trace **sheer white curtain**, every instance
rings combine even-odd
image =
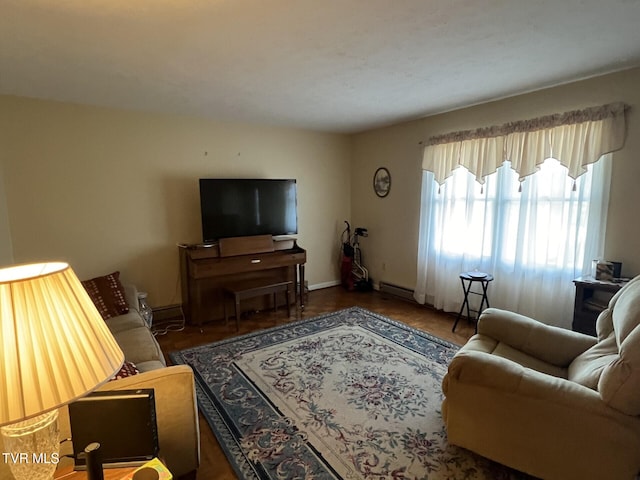
[[[428,303],[446,311],[458,311],[464,297],[458,273],[475,269],[492,273],[496,279],[489,286],[490,305],[522,313],[548,323],[570,328],[572,318],[574,291],[573,279],[589,271],[592,259],[602,257],[610,181],[610,155],[605,155],[575,182],[567,174],[567,168],[552,158],[545,160],[538,173],[527,177],[519,193],[519,176],[507,161],[494,173],[485,177],[486,183],[482,187],[465,167],[458,167],[441,187],[434,181],[434,173],[424,171],[423,176],[416,298],[420,303]]]
[[[423,159],[423,179],[416,290],[415,299],[450,312],[458,310],[463,299],[459,273],[476,269],[492,273],[496,279],[490,284],[489,297],[491,305],[519,312],[552,324],[570,328],[574,293],[573,278],[589,272],[591,260],[602,256],[610,185],[610,153],[623,147],[625,136],[625,113],[628,107],[620,102],[489,127],[434,136],[426,142]]]

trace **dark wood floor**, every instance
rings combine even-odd
[[[310,292],[303,312],[297,311],[295,317],[287,318],[286,309],[281,307],[276,313],[271,311],[254,313],[242,317],[239,332],[235,332],[235,322],[231,321],[227,327],[223,321],[206,324],[202,327],[186,326],[184,330],[177,332],[171,332],[157,337],[164,353],[204,344],[282,324],[353,306],[359,306],[386,316],[455,343],[463,345],[474,332],[474,326],[466,321],[460,321],[455,333],[450,332],[456,316],[447,314],[404,300],[374,292],[348,292],[339,287],[334,287]],[[237,478],[206,421],[200,416],[201,442],[201,465],[197,475],[197,480],[226,479],[232,480]]]

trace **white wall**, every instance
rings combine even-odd
[[[631,109],[627,117],[628,134],[624,148],[613,155],[612,185],[606,236],[605,253],[606,259],[623,262],[623,276],[640,275],[640,250],[637,246],[640,233],[637,211],[640,200],[640,69],[634,69],[476,106],[359,134],[354,137],[354,152],[352,164],[352,217],[355,224],[369,228],[370,237],[361,242],[366,265],[375,281],[384,281],[413,289],[415,285],[420,202],[422,150],[417,143],[433,135],[500,124],[619,101],[629,104]],[[371,183],[375,170],[381,165],[391,170],[392,182],[390,194],[385,198],[376,198]]]
[[[310,286],[339,280],[337,260],[337,240],[344,219],[350,216],[350,167],[351,141],[349,137],[291,129],[224,123],[197,118],[142,113],[4,96],[0,96],[0,111],[8,130],[2,133],[7,207],[15,262],[22,262],[58,259],[68,261],[82,280],[119,269],[124,279],[149,292],[149,301],[155,307],[179,302],[177,242],[201,242],[198,178],[205,177],[297,178],[298,184],[299,244],[308,251],[307,276]]]
[[[13,252],[11,235],[9,223],[9,218],[7,210],[5,189],[4,182],[4,176],[2,166],[2,160],[1,145],[0,147],[0,267],[10,265],[14,263],[13,256]]]
[[[7,152],[6,146],[8,142],[7,135],[9,130],[10,120],[8,116],[0,114],[0,267],[13,264],[13,252],[11,235],[6,200],[5,182],[3,165],[4,165]]]

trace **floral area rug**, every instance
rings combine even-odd
[[[435,337],[361,308],[348,309],[203,346],[172,353],[173,362],[188,364],[194,369],[199,406],[239,477],[245,479],[515,479],[524,476],[463,449],[448,444],[440,409],[443,397],[441,383],[448,364],[459,347]]]

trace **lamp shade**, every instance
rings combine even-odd
[[[0,269],[0,425],[12,423],[38,415],[61,406],[87,394],[112,377],[123,364],[124,355],[84,288],[69,265],[59,262],[23,265]]]

